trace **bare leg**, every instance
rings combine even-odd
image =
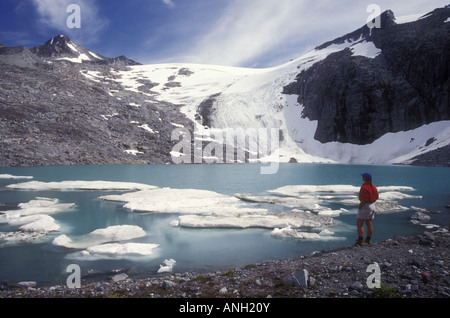
[[[367,231],[367,237],[371,238],[373,233],[373,227],[372,220],[368,220],[366,221]]]
[[[357,219],[357,231],[358,237],[363,237],[364,235],[364,231],[363,227],[364,221],[365,220]]]

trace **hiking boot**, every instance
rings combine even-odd
[[[354,244],[354,246],[362,246],[363,244],[363,240],[361,239],[357,239]]]
[[[371,243],[370,239],[365,239],[363,243],[363,245],[371,245]]]

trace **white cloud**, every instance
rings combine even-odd
[[[39,25],[43,32],[48,32],[48,29],[57,31],[68,35],[80,41],[87,42],[95,42],[98,36],[108,23],[108,21],[100,15],[99,11],[94,1],[90,0],[32,0],[39,16]],[[72,4],[76,4],[80,6],[81,10],[81,29],[68,28],[67,24],[67,19],[71,13],[67,11],[68,6]]]
[[[190,48],[180,59],[188,59],[193,62],[211,64],[220,64],[240,66],[264,66],[286,62],[291,58],[295,58],[316,46],[352,31],[364,25],[370,15],[367,11],[367,7],[375,1],[347,0],[338,1],[326,0],[317,1],[313,0],[230,0],[228,6],[221,15],[202,35],[191,38]],[[425,13],[437,7],[445,5],[448,0],[439,0],[431,2],[422,0],[399,0],[394,2],[386,0],[376,0],[382,12],[389,9],[393,10],[396,15],[403,15],[420,12]]]
[[[174,8],[175,7],[175,3],[171,0],[162,0],[162,2],[170,8]]]

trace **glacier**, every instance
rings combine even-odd
[[[179,106],[182,113],[194,123],[194,132],[196,140],[223,143],[223,141],[214,137],[230,129],[245,128],[263,128],[280,130],[283,137],[277,150],[260,158],[257,162],[288,162],[294,159],[300,163],[339,163],[362,164],[408,164],[414,157],[450,144],[450,121],[442,121],[423,126],[413,130],[386,134],[368,145],[358,145],[335,142],[321,143],[313,138],[317,127],[317,122],[303,117],[303,106],[297,103],[298,95],[287,95],[282,93],[283,87],[293,82],[298,74],[323,60],[331,54],[347,49],[351,50],[354,56],[362,56],[373,59],[381,52],[374,44],[361,37],[356,41],[347,40],[341,44],[333,44],[321,49],[314,49],[296,59],[276,67],[259,69],[225,66],[175,63],[131,66],[126,70],[111,70],[114,78],[103,76],[97,72],[91,72],[83,75],[94,81],[112,80],[120,84],[123,88],[163,102],[169,102]],[[206,100],[212,100],[214,111],[211,128],[204,126],[199,118],[198,106]],[[148,92],[140,91],[143,81],[149,81],[156,84]],[[176,157],[181,154],[174,150],[171,155]],[[426,144],[429,139],[434,139],[434,143]],[[152,132],[152,128],[142,127]],[[175,123],[174,128],[180,127]]]

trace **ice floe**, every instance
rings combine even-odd
[[[236,212],[232,214],[226,213],[215,213],[207,215],[185,215],[179,216],[178,222],[179,226],[195,228],[205,228],[209,227],[220,228],[266,228],[271,229],[289,227],[295,228],[308,227],[320,227],[324,225],[329,225],[333,224],[333,219],[330,217],[317,215],[307,211],[293,210],[294,211],[282,212],[269,212],[258,214],[252,214]]]
[[[91,260],[125,258],[147,256],[151,256],[156,248],[160,246],[159,244],[148,243],[122,242],[146,236],[146,232],[141,227],[133,225],[116,225],[105,228],[95,230],[85,235],[72,239],[64,234],[60,235],[53,240],[52,244],[56,246],[72,249],[81,250],[70,254],[66,257],[74,259]]]
[[[190,214],[221,213],[232,213],[237,211],[244,212],[266,211],[267,210],[247,204],[235,197],[221,194],[216,192],[207,190],[187,189],[159,188],[160,189],[146,190],[116,195],[101,196],[100,199],[119,202],[126,202],[123,208],[135,211],[145,212],[164,213]]]
[[[334,234],[334,232],[327,229],[325,229],[318,233],[312,232],[305,232],[297,231],[297,230],[290,227],[286,227],[284,228],[276,228],[272,230],[271,235],[274,237],[286,237],[303,239],[310,240],[314,240],[327,239],[331,238]]]
[[[238,193],[233,196],[226,195],[207,190],[161,188],[99,197],[103,200],[121,202],[125,202],[124,208],[134,211],[157,213],[169,213],[180,214],[177,219],[170,222],[170,226],[179,227],[202,228],[265,228],[269,229],[282,228],[317,228],[326,225],[333,224],[333,218],[338,217],[342,213],[357,213],[359,186],[347,185],[289,185],[272,190],[268,190],[265,194]],[[403,211],[409,209],[398,204],[398,200],[422,197],[404,193],[400,191],[414,191],[412,187],[398,186],[380,186],[380,199],[377,203],[377,212],[390,212]],[[276,212],[266,205],[283,206],[285,210]],[[333,209],[328,206],[331,204],[339,207]]]
[[[139,183],[127,182],[105,181],[77,181],[46,182],[36,181],[32,181],[21,183],[8,185],[7,188],[26,190],[42,191],[57,190],[115,190],[119,191],[140,190],[145,190],[158,188],[155,186]]]
[[[257,195],[245,193],[238,193],[234,196],[244,201],[250,202],[265,203],[280,205],[292,208],[306,209],[311,210],[316,210],[321,208],[317,201],[316,197],[307,195],[299,197],[285,197],[269,195],[270,196],[261,195]]]
[[[37,197],[37,198],[26,203],[22,203],[18,204],[19,210],[14,210],[4,211],[3,214],[6,219],[16,218],[30,215],[41,214],[49,214],[61,212],[66,211],[70,209],[76,205],[73,203],[59,203],[59,200],[50,198]]]
[[[4,211],[0,216],[0,223],[8,224],[13,226],[17,225],[20,226],[17,231],[4,233],[0,233],[0,241],[8,243],[30,242],[42,237],[51,232],[59,231],[60,225],[56,223],[55,219],[47,214],[51,214],[69,210],[75,205],[72,203],[59,203],[59,199],[37,197],[37,198],[26,203],[22,203],[18,205],[19,209],[15,210]]]
[[[33,177],[31,176],[17,176],[9,174],[0,174],[0,179],[33,179]]]
[[[141,243],[108,243],[104,244],[98,245],[88,247],[88,248],[80,253],[85,256],[100,255],[116,255],[120,256],[127,255],[138,255],[145,256],[152,255],[155,248],[159,247],[159,244]]]
[[[173,259],[166,259],[164,262],[165,265],[160,265],[160,267],[157,272],[158,273],[163,273],[172,272],[173,270],[173,266],[175,265],[176,261]]]
[[[146,236],[146,233],[141,227],[133,225],[115,225],[102,229],[98,229],[93,231],[74,240],[70,238],[65,234],[62,234],[55,238],[52,243],[53,245],[67,248],[76,249],[86,249],[90,247],[110,242],[116,242],[134,239]]]

